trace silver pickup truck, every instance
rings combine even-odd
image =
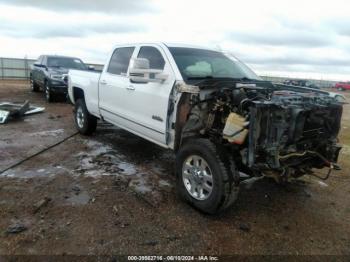
[[[331,170],[339,168],[336,164],[340,148],[337,138],[340,128],[342,112],[342,97],[323,91],[300,87],[274,84],[263,80],[239,60],[232,56],[215,50],[184,45],[172,45],[161,43],[139,43],[115,46],[106,62],[102,73],[73,70],[69,70],[68,81],[70,99],[75,105],[75,114],[76,126],[80,133],[87,135],[95,131],[98,118],[111,123],[163,147],[172,149],[176,154],[176,171],[178,192],[182,198],[201,211],[208,213],[214,213],[227,209],[237,198],[240,183],[244,180],[261,176],[271,176],[280,182],[306,175],[314,174],[315,170],[325,168]]]

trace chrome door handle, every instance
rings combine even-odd
[[[128,90],[135,90],[135,87],[132,85],[130,85],[125,88]]]
[[[103,85],[107,85],[107,81],[105,80],[101,80],[100,84]]]

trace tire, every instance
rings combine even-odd
[[[90,114],[87,109],[86,106],[85,101],[82,99],[78,99],[75,104],[74,115],[77,130],[82,134],[85,135],[90,135],[96,130],[97,124],[97,118]]]
[[[30,87],[32,92],[38,92],[39,91],[39,87],[32,78],[31,76],[30,81]]]
[[[44,85],[44,89],[46,101],[50,103],[55,101],[55,97],[51,90],[51,89],[47,81],[46,81]]]
[[[239,190],[239,174],[230,156],[222,146],[216,145],[207,139],[194,139],[189,141],[179,149],[176,158],[176,169],[177,189],[181,198],[197,209],[205,213],[214,214],[224,211],[234,203],[237,198]]]

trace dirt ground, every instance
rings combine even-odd
[[[350,105],[345,105],[340,142],[345,144],[339,160],[343,171],[334,172],[329,180],[321,181],[312,177],[305,177],[286,186],[278,185],[268,179],[260,180],[249,186],[242,187],[238,201],[229,211],[218,216],[203,215],[181,201],[176,195],[172,153],[135,136],[106,124],[99,124],[97,131],[92,137],[75,136],[37,156],[0,175],[0,254],[26,255],[31,254],[70,254],[81,255],[96,254],[100,255],[121,254],[170,254],[189,255],[212,254],[219,255],[242,254],[296,254],[341,255],[350,254],[350,179],[348,171],[350,167]],[[31,93],[27,82],[3,81],[0,85],[0,101],[20,101],[29,100],[33,104],[46,107],[44,113],[29,116],[0,126],[0,171],[5,168],[75,133],[71,105],[63,102],[46,104],[43,93]],[[11,234],[10,229],[24,231]],[[350,100],[350,93],[345,93]]]

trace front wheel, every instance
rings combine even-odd
[[[216,145],[207,139],[193,139],[186,143],[179,151],[177,155],[176,162],[177,187],[180,197],[202,212],[212,214],[220,212],[231,206],[237,198],[239,189],[239,174],[225,149],[220,146]]]
[[[87,109],[86,106],[84,99],[80,99],[76,101],[75,106],[75,111],[74,109],[75,115],[75,120],[76,126],[79,132],[80,133],[84,135],[89,135],[93,133],[96,129],[97,125],[97,118],[90,114]]]
[[[47,81],[45,83],[45,93],[46,101],[50,103],[55,101],[55,99],[54,94],[53,94],[49,85]]]

